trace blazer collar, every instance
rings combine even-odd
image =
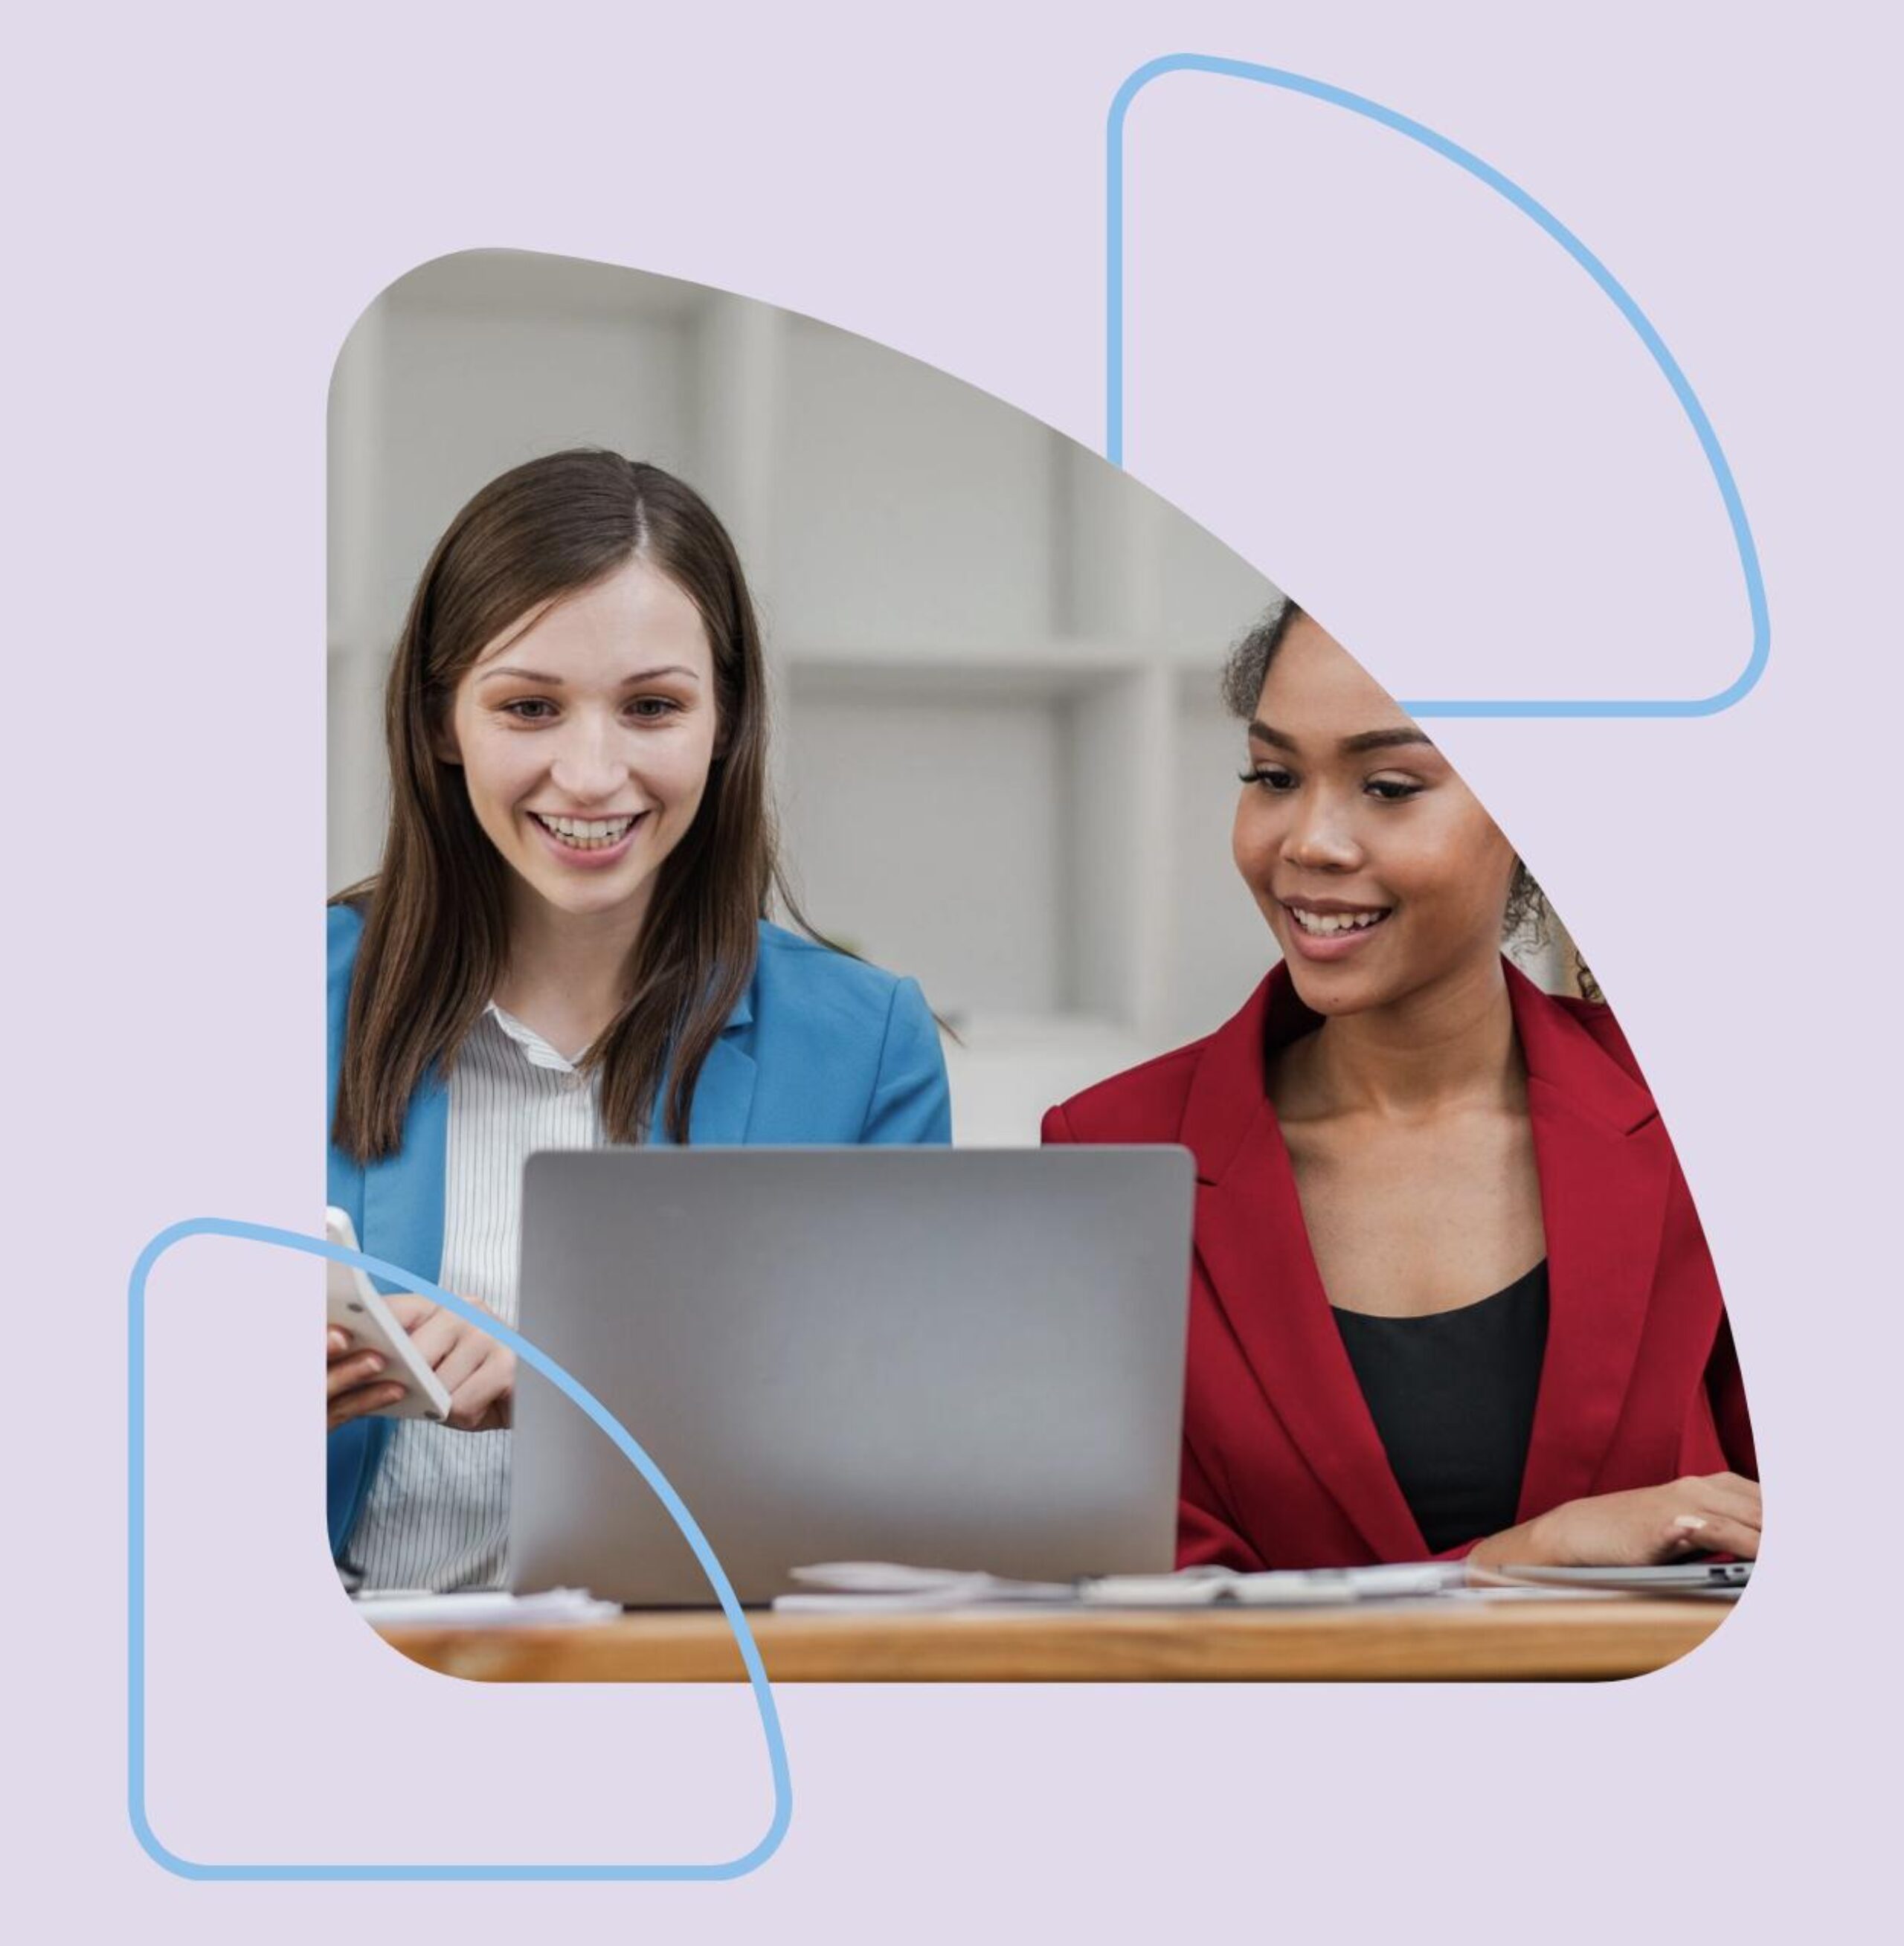
[[[1528,1103],[1549,1265],[1550,1329],[1522,1487],[1520,1518],[1590,1493],[1619,1421],[1646,1325],[1674,1169],[1672,1152],[1650,1092],[1575,1015],[1513,971],[1516,1026],[1528,1073]]]
[[[689,1141],[691,1146],[738,1145],[744,1141],[756,1083],[756,1064],[751,1051],[754,987],[759,974],[757,968],[711,1049],[698,1076],[689,1116]],[[660,1142],[664,1138],[651,1129],[650,1141]]]
[[[1266,1053],[1318,1024],[1279,965],[1235,1017],[1207,1041],[1187,1095],[1181,1138],[1196,1157],[1199,1185],[1196,1246],[1212,1289],[1269,1405],[1328,1491],[1380,1559],[1420,1558],[1426,1546],[1397,1484],[1350,1365],[1308,1242],[1292,1166],[1264,1084]],[[1643,1328],[1671,1175],[1671,1159],[1649,1093],[1573,1015],[1507,964],[1505,974],[1529,1081],[1529,1110],[1550,1268],[1550,1334],[1522,1487],[1522,1516],[1588,1492],[1616,1426]]]

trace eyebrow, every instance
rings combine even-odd
[[[1344,755],[1358,755],[1386,749],[1420,746],[1433,748],[1432,740],[1417,726],[1411,724],[1355,734],[1340,740],[1339,748]],[[1297,740],[1259,719],[1250,722],[1247,734],[1251,739],[1293,752],[1299,748]]]
[[[548,687],[565,687],[563,679],[555,675],[513,666],[504,666],[484,671],[479,679],[485,681],[499,676],[530,681]],[[698,672],[685,665],[665,665],[639,671],[623,679],[620,687],[628,687],[666,675],[679,675],[697,684],[700,680]]]

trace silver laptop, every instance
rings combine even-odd
[[[743,1602],[786,1592],[794,1566],[849,1559],[978,1569],[1028,1580],[1168,1570],[1173,1563],[1194,1178],[1182,1149],[1077,1147],[1043,1151],[637,1148],[536,1154],[525,1172],[520,1316],[522,1332],[598,1396],[660,1466],[702,1528]],[[554,1385],[525,1370],[515,1406],[510,1579],[518,1590],[573,1585],[634,1605],[712,1605],[710,1585],[658,1499],[604,1434]]]

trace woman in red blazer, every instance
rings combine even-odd
[[[1226,693],[1250,731],[1234,853],[1284,956],[1238,1015],[1211,1036],[1090,1089],[1047,1115],[1046,1141],[1182,1142],[1196,1157],[1198,1185],[1191,1302],[1179,1560],[1250,1568],[1358,1565],[1465,1554],[1482,1564],[1630,1565],[1711,1551],[1756,1555],[1761,1509],[1742,1387],[1714,1274],[1688,1191],[1652,1098],[1612,1015],[1593,1002],[1548,997],[1501,956],[1504,930],[1536,894],[1505,839],[1423,734],[1310,618],[1289,604],[1247,637],[1231,661]]]

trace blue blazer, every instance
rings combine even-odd
[[[691,1145],[945,1144],[950,1138],[949,1090],[936,1027],[917,985],[762,922],[755,975],[703,1065],[690,1108]],[[448,1088],[433,1076],[411,1099],[399,1151],[367,1166],[328,1147],[328,1201],[351,1213],[363,1251],[440,1282],[445,1194]],[[328,1515],[332,1555],[342,1555],[387,1445],[392,1422],[374,1418],[355,1420],[329,1434]],[[363,920],[354,907],[338,904],[328,912],[327,1131],[335,1113],[348,996]]]

